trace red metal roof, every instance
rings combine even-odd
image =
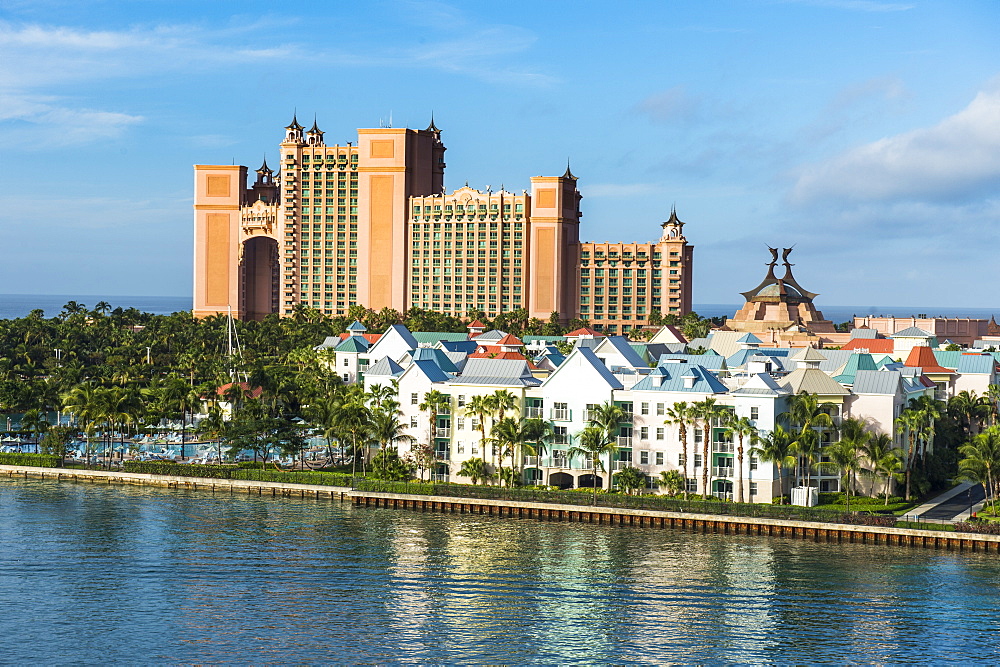
[[[915,346],[911,350],[904,364],[906,367],[917,367],[921,368],[923,373],[943,373],[952,374],[956,371],[945,368],[939,365],[932,349],[927,346]]]
[[[486,325],[477,319],[466,326],[470,329],[474,328],[478,328],[485,329]]]
[[[894,339],[852,339],[840,348],[844,350],[867,350],[871,353],[884,354],[890,354],[894,352]]]
[[[600,332],[588,327],[584,327],[571,332],[565,335],[565,337],[576,337],[588,335],[595,336],[604,336]]]
[[[519,346],[523,345],[522,341],[516,337],[510,334],[508,334],[498,341],[497,341],[496,345],[508,345],[506,346],[514,345]]]
[[[238,385],[248,397],[256,399],[260,397],[263,391],[261,387],[256,387],[251,389],[249,384],[245,382],[240,382]],[[217,388],[216,392],[218,396],[224,396],[233,385],[231,381]]]

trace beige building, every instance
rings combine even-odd
[[[591,320],[597,328],[616,333],[644,325],[652,311],[682,315],[691,309],[690,268],[693,250],[683,237],[683,225],[673,212],[658,242],[645,244],[580,244],[580,195],[569,167],[561,177],[531,177],[529,189],[518,193],[462,187],[449,193],[444,190],[445,147],[434,121],[424,130],[391,128],[359,129],[357,144],[327,145],[316,123],[307,131],[295,119],[285,129],[276,171],[263,164],[248,188],[246,166],[195,165],[194,316],[201,317],[230,311],[239,319],[261,319],[272,312],[288,316],[300,303],[331,315],[343,315],[354,304],[405,311],[412,307],[463,316],[474,308],[492,317],[524,307],[530,317],[546,319],[555,311],[565,321],[576,316]]]
[[[672,209],[669,219],[661,225],[662,235],[658,241],[650,243],[582,243],[580,247],[580,317],[588,321],[597,329],[609,333],[622,333],[645,324],[652,313],[682,315],[692,310],[692,288],[691,275],[693,259],[693,246],[687,243],[683,230],[684,224]]]

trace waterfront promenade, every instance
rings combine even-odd
[[[0,476],[111,484],[142,485],[230,494],[326,499],[352,503],[356,506],[481,515],[515,518],[653,528],[693,530],[697,532],[779,537],[830,543],[856,543],[991,553],[1000,553],[1000,536],[907,528],[881,527],[759,517],[729,516],[633,508],[569,505],[559,503],[392,493],[353,489],[348,487],[278,482],[204,478],[102,470],[88,470],[1,465]]]

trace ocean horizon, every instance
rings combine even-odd
[[[191,310],[193,302],[192,296],[142,296],[100,295],[0,294],[0,319],[9,319],[25,317],[34,309],[41,309],[47,318],[55,317],[69,301],[75,301],[91,309],[99,302],[105,301],[115,308],[135,308],[141,311],[156,314],[167,314]],[[827,319],[837,323],[848,321],[854,316],[941,317],[988,319],[1000,313],[1000,307],[924,306],[844,306],[819,304],[818,308]],[[737,304],[720,304],[696,303],[693,310],[703,317],[731,317],[741,306]]]

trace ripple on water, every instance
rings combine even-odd
[[[824,545],[772,539],[353,508],[325,501],[250,498],[154,489],[3,480],[0,484],[0,623],[0,653],[6,662],[419,662],[423,663],[764,662],[848,661],[865,662],[996,661],[999,567],[995,558],[857,545]]]

